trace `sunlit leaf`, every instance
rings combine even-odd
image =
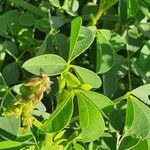
[[[45,132],[49,132],[51,133],[56,132],[64,128],[65,127],[66,127],[70,120],[72,116],[73,110],[73,99],[72,95],[71,95],[67,97],[63,102],[59,104],[52,114],[46,121],[40,129],[41,131],[47,133]]]
[[[67,65],[64,59],[61,57],[57,55],[51,54],[46,54],[44,55],[38,56],[30,59],[23,64],[23,68],[30,72],[34,74],[37,74],[38,75],[41,68],[47,75],[51,75],[50,76],[59,74],[63,71],[64,71],[67,66]]]
[[[86,69],[85,68],[73,65],[74,66],[72,66],[76,73],[76,74],[80,80],[82,82],[90,85],[94,88],[99,88],[101,85],[101,80],[99,76],[90,70]]]
[[[80,126],[82,130],[82,135],[83,139],[87,142],[93,141],[95,140],[103,134],[105,126],[103,118],[101,113],[95,105],[87,98],[79,93],[77,94],[78,98],[79,114],[79,118]]]

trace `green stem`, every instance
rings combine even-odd
[[[43,124],[34,117],[33,118],[33,125],[34,125],[38,128],[40,128]]]
[[[128,55],[128,79],[129,87],[129,91],[133,90],[132,89],[131,74],[131,63]],[[128,51],[128,50],[127,49],[127,51]]]
[[[46,133],[45,140],[45,144],[47,148],[52,148],[53,146],[53,134],[51,133]]]
[[[116,150],[118,150],[119,145],[120,141],[120,135],[117,131],[116,133],[116,140],[117,138],[116,145]]]
[[[128,81],[129,87],[129,91],[133,90],[132,89],[131,76],[131,63],[129,53],[128,46],[127,48],[127,55],[128,69]],[[129,40],[128,37],[128,33],[127,34],[127,44]],[[127,31],[128,32],[128,28]]]
[[[114,100],[113,101],[114,104],[117,104],[126,99],[128,99],[131,94],[129,91],[128,93],[127,93],[124,95]]]
[[[99,6],[99,9],[95,17],[94,16],[93,25],[96,25],[98,20],[100,19],[103,13],[103,12],[100,8]]]
[[[63,6],[65,6],[67,2],[67,0],[64,0]]]
[[[97,22],[101,17],[104,11],[102,10],[100,5],[99,4],[98,10],[95,16],[92,17],[92,23],[91,21],[90,25],[96,26]]]

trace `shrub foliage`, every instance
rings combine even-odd
[[[0,150],[12,149],[13,150],[123,150],[127,149],[134,150],[150,150],[150,145],[150,83],[150,15],[149,11],[150,7],[150,0],[144,0],[63,0],[0,0],[0,104]]]

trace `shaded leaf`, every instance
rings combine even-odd
[[[36,7],[31,4],[30,4],[27,2],[23,0],[18,0],[20,1],[16,0],[10,0],[8,1],[14,4],[14,5],[18,7],[22,7],[22,8],[27,10],[36,15],[36,16],[45,17],[46,16],[46,12],[42,11],[41,9]]]
[[[120,144],[118,150],[122,150],[129,149],[133,147],[137,144],[139,144],[137,143],[141,140],[140,139],[132,137],[133,136],[127,136],[122,139]]]
[[[96,65],[97,73],[104,73],[111,69],[112,65],[113,65],[115,57],[114,52],[114,50],[112,46],[106,38],[104,34],[103,36],[103,32],[102,34],[100,30],[97,33],[97,41],[96,39],[97,45],[97,50],[96,61]]]
[[[104,35],[105,35],[106,40],[110,41],[109,42],[115,50],[118,50],[125,44],[121,36],[113,31],[104,29],[101,29],[100,32]]]
[[[14,42],[10,41],[5,41],[5,43],[3,45],[4,50],[7,51],[9,52],[7,53],[9,53],[13,56],[17,55],[18,54],[18,50],[16,44]]]
[[[116,55],[116,58],[112,67],[109,71],[104,74],[103,75],[103,86],[104,94],[110,98],[112,98],[115,94],[116,93],[118,88],[119,80],[125,76],[127,72],[127,62],[125,58],[119,55]]]
[[[68,58],[69,53],[68,55],[69,52],[69,38],[66,36],[62,34],[56,34],[56,40],[58,48],[59,54],[59,55],[65,59],[66,61]]]
[[[6,83],[2,74],[0,72],[0,86],[6,86]]]
[[[29,13],[23,13],[18,19],[18,20],[20,24],[21,25],[26,27],[30,27],[30,26],[34,25],[35,19],[33,15]]]
[[[14,84],[19,80],[20,72],[17,64],[14,62],[15,63],[11,63],[6,66],[3,70],[2,73],[4,77],[7,84],[9,85],[10,84]]]
[[[136,14],[138,10],[138,0],[127,0],[127,13],[128,17],[134,17]]]

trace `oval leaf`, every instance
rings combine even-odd
[[[16,139],[19,132],[20,126],[20,118],[16,119],[14,116],[11,116],[7,117],[0,117],[0,123],[1,121],[0,126],[0,132],[2,136],[7,138],[11,140],[15,140]]]
[[[91,91],[80,90],[82,91],[80,91],[81,95],[82,95],[86,97],[88,99],[99,109],[105,112],[106,113],[110,112],[112,110],[113,106],[113,102],[107,97],[101,94]]]
[[[132,96],[131,98],[130,96],[130,100],[128,100],[127,114],[125,124],[125,136],[132,135],[133,135],[139,138],[150,138],[150,108],[143,103],[141,102],[136,98]]]
[[[85,83],[90,85],[94,88],[99,88],[101,85],[101,80],[99,76],[92,71],[84,68],[82,67],[76,66],[74,65],[72,66],[77,76],[82,83]]]
[[[112,46],[106,38],[105,35],[102,34],[101,31],[98,31],[97,34],[97,57],[96,55],[97,59],[96,61],[97,67],[96,65],[97,73],[101,73],[101,74],[106,72],[111,69],[112,66],[114,62],[115,57],[114,50]]]
[[[150,93],[150,84],[146,84],[146,85],[141,86],[137,88],[132,91],[132,94],[138,98],[145,103],[150,105],[150,101],[149,97]]]
[[[91,29],[89,26],[89,28],[82,26],[80,30],[80,31],[77,42],[76,43],[74,49],[70,58],[71,61],[81,54],[82,53],[93,43],[95,36],[95,28],[91,27]]]
[[[20,149],[25,146],[24,145],[24,144],[20,142],[12,141],[4,141],[0,142],[0,150],[3,150],[8,149],[6,150],[11,149],[11,150],[14,149],[15,150]]]
[[[113,31],[111,30],[102,29],[100,30],[103,35],[105,35],[105,37],[109,42],[115,50],[117,50],[123,46],[125,44],[121,36]]]
[[[82,95],[82,94],[79,93],[77,94],[78,98],[79,115],[79,119],[81,130],[82,128],[82,133],[81,133],[83,138],[86,142],[90,142],[95,140],[103,134],[105,128],[105,124],[102,116],[100,111],[98,109],[89,99]]]
[[[82,22],[82,21],[81,17],[78,17],[74,19],[71,23],[71,34],[70,43],[69,58],[70,60],[72,57],[74,52],[74,48],[78,38],[81,26]]]
[[[39,70],[42,69],[47,75],[51,76],[59,74],[66,69],[67,65],[65,61],[62,57],[52,54],[46,54],[44,55],[38,56],[30,59],[23,64],[23,68],[28,71],[34,74],[39,75]]]
[[[56,132],[64,128],[69,122],[72,116],[73,110],[73,96],[71,95],[66,97],[68,98],[65,100],[61,103],[60,103],[56,109],[52,114],[46,121],[40,129],[41,131],[45,133],[45,132],[49,132],[51,133]]]
[[[7,66],[6,65],[2,72],[2,74],[4,77],[7,84],[13,84],[17,83],[18,79],[19,79],[20,73],[18,65],[14,62],[13,63],[9,63]],[[11,77],[10,75],[11,73]]]

